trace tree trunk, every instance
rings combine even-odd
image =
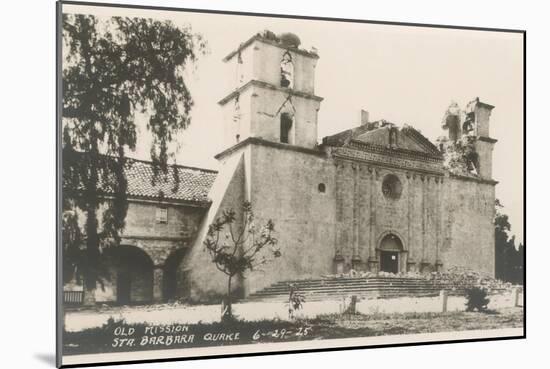
[[[83,298],[83,302],[82,302],[84,306],[93,306],[96,304],[95,291],[95,284],[92,288],[87,281],[84,283]]]
[[[232,276],[229,276],[228,281],[228,290],[227,295],[226,304],[223,316],[222,315],[222,320],[230,320],[233,318],[232,309],[232,303],[231,288]]]
[[[90,164],[90,176],[85,193],[86,199],[86,222],[85,226],[86,230],[86,263],[84,279],[84,299],[83,304],[89,306],[95,304],[95,290],[98,277],[97,273],[100,261],[99,248],[98,221],[97,217],[98,201],[97,187],[98,185],[98,164],[99,156],[95,134],[92,134],[92,149],[89,156]]]

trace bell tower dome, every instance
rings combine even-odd
[[[222,108],[224,132],[224,150],[251,138],[255,138],[290,145],[312,148],[317,145],[317,115],[322,98],[315,95],[314,77],[316,64],[319,58],[316,50],[306,50],[300,47],[301,42],[297,35],[286,33],[276,35],[268,30],[255,35],[240,45],[237,49],[226,56],[223,60],[234,72],[236,77],[231,89],[225,97],[218,102]]]

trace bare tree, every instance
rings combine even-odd
[[[242,209],[243,213],[242,226],[237,225],[237,215],[234,209],[224,210],[222,216],[216,219],[209,227],[204,245],[210,254],[213,262],[219,270],[228,276],[227,287],[227,293],[222,320],[233,320],[232,303],[232,278],[238,275],[243,276],[246,271],[254,271],[271,260],[281,256],[277,240],[274,236],[274,223],[269,219],[262,227],[257,228],[254,222],[254,216],[250,202],[245,202]]]

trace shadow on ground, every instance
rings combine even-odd
[[[35,353],[34,356],[36,359],[42,362],[50,365],[53,367],[57,366],[56,365],[56,361],[55,354],[47,353]]]

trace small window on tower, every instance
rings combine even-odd
[[[293,88],[294,68],[291,55],[287,50],[283,56],[280,67],[281,71],[281,79],[280,86],[286,88]]]
[[[290,133],[292,126],[293,122],[293,118],[290,114],[286,113],[282,113],[281,115],[280,122],[280,142],[283,143],[289,143]]]
[[[156,213],[156,217],[157,223],[166,224],[167,224],[168,218],[168,212],[166,207],[158,207]]]

